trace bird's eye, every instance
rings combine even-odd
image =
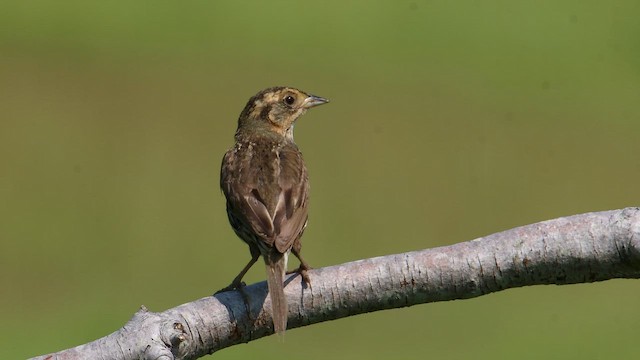
[[[289,95],[284,98],[284,100],[285,104],[289,105],[293,105],[294,101],[295,103],[295,98],[292,96]]]

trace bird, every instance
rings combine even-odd
[[[301,255],[301,237],[307,225],[308,215],[309,183],[307,169],[300,150],[294,141],[293,133],[295,123],[308,109],[328,103],[327,99],[306,93],[293,87],[278,86],[265,89],[250,98],[239,117],[234,146],[225,153],[221,164],[220,186],[226,199],[226,208],[229,221],[236,235],[249,246],[251,259],[230,284],[218,292],[234,290],[243,286],[242,278],[261,256],[265,262],[269,295],[271,302],[271,314],[275,333],[282,334],[286,331],[288,310],[284,290],[284,282],[289,252],[293,253],[301,262],[297,270],[305,284],[311,284],[307,271],[311,268]]]

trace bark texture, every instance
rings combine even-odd
[[[430,302],[471,298],[506,289],[531,285],[587,283],[617,278],[640,278],[640,208],[628,208],[565,217],[516,228],[474,240],[449,246],[363,260],[309,271],[312,287],[305,287],[299,276],[293,275],[285,279],[285,291],[288,301],[289,329],[363,313]],[[33,359],[194,359],[238,343],[244,343],[273,333],[266,282],[261,282],[242,289],[204,298],[158,313],[151,312],[142,307],[125,326],[110,335],[87,344]]]

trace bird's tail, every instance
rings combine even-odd
[[[274,329],[277,334],[284,334],[287,326],[288,309],[286,299],[284,292],[284,279],[287,263],[287,254],[282,254],[278,253],[264,256],[266,267],[268,288],[271,301],[272,314],[272,318],[274,325]]]

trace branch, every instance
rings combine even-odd
[[[506,289],[539,284],[568,284],[594,282],[617,278],[640,278],[640,207],[618,210],[590,213],[560,218],[512,229],[474,240],[449,246],[357,261],[310,271],[312,288],[304,288],[298,276],[287,277],[285,289],[289,304],[289,329],[368,312],[431,302],[471,298]],[[235,291],[204,298],[158,313],[153,313],[142,307],[124,327],[105,337],[84,345],[33,359],[166,359],[194,359],[230,346],[251,341],[273,333],[266,282],[260,282]]]

